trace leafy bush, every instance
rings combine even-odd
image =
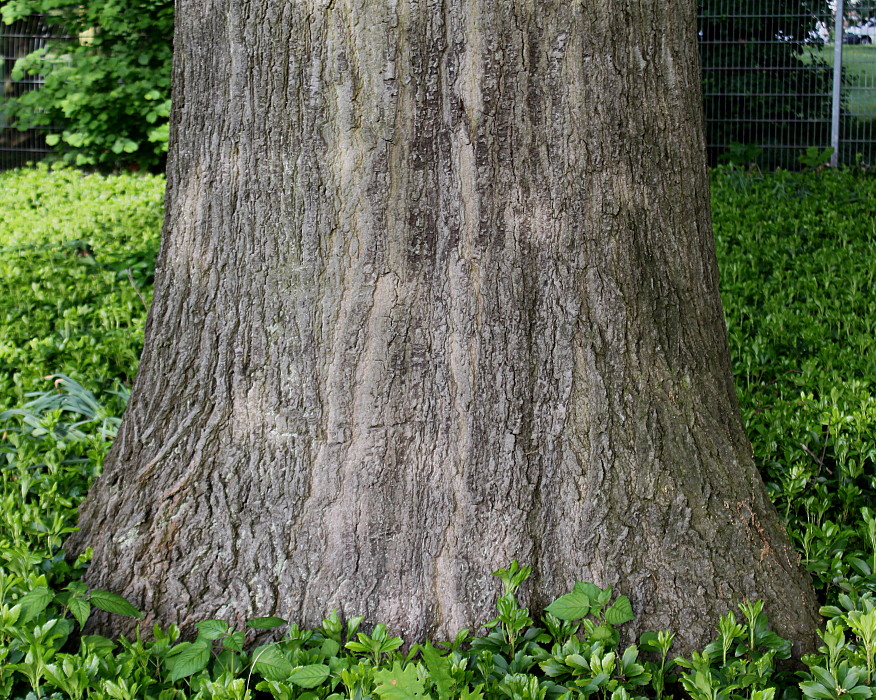
[[[743,601],[719,620],[714,642],[689,658],[673,657],[671,631],[643,634],[636,644],[621,647],[622,627],[635,613],[626,597],[582,581],[540,614],[520,607],[516,595],[530,571],[516,563],[495,573],[502,585],[495,617],[479,636],[464,630],[454,640],[405,649],[402,640],[381,624],[365,632],[358,617],[344,622],[331,613],[316,630],[304,630],[279,618],[258,618],[236,628],[221,620],[202,620],[193,639],[181,639],[178,628],[153,629],[149,638],[111,640],[81,632],[93,608],[136,616],[140,613],[109,591],[87,591],[80,579],[89,555],[70,563],[63,558],[63,539],[75,524],[76,510],[112,442],[139,352],[161,212],[161,178],[103,177],[43,169],[0,174],[0,247],[0,339],[0,500],[0,697],[170,700],[184,698],[313,700],[443,698],[478,700],[633,700],[682,696],[698,700],[865,700],[876,690],[876,522],[873,511],[876,345],[872,261],[876,257],[875,180],[850,172],[758,173],[729,168],[713,173],[713,208],[725,306],[741,405],[759,466],[825,603],[821,647],[796,669],[783,664],[791,644],[773,633],[758,601]],[[265,631],[278,641],[264,644]]]
[[[26,75],[42,75],[45,81],[40,89],[26,92],[9,104],[8,113],[11,122],[21,129],[37,126],[63,125],[62,133],[49,135],[45,142],[56,146],[63,159],[79,166],[125,166],[161,170],[167,149],[173,21],[173,3],[166,0],[91,0],[84,4],[76,0],[9,0],[2,5],[2,18],[7,24],[38,13],[57,35],[69,37],[50,39],[47,46],[18,61],[12,75],[12,80],[20,80]]]

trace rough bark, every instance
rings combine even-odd
[[[178,13],[166,222],[145,348],[131,403],[105,470],[83,508],[74,547],[94,547],[88,583],[122,593],[162,623],[274,614],[312,626],[333,608],[385,623],[411,640],[446,636],[488,620],[498,587],[488,573],[515,558],[535,568],[527,599],[538,607],[585,579],[629,595],[638,617],[634,630],[672,628],[686,650],[709,641],[718,616],[744,598],[763,598],[777,631],[807,644],[816,623],[814,594],[755,470],[731,379],[709,215],[693,0],[600,2],[585,0],[232,0],[198,3],[182,1]]]

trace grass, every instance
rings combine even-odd
[[[402,655],[399,639],[380,626],[366,634],[330,615],[317,630],[302,630],[279,619],[258,619],[237,630],[220,621],[202,621],[197,639],[180,642],[178,629],[155,630],[154,640],[111,640],[76,633],[94,608],[134,615],[138,612],[110,593],[86,590],[79,580],[88,558],[65,562],[62,542],[75,523],[76,510],[112,441],[139,355],[161,218],[162,178],[125,175],[105,177],[43,168],[0,173],[0,577],[0,698],[59,698],[144,699],[273,697],[284,700],[444,698],[543,700],[595,697],[606,700],[684,696],[694,700],[867,699],[876,689],[876,519],[870,509],[876,501],[876,278],[876,179],[855,171],[764,174],[727,168],[713,174],[713,211],[725,309],[741,406],[758,465],[820,594],[827,623],[821,652],[805,658],[802,670],[778,668],[790,645],[769,632],[758,605],[750,602],[722,619],[714,643],[690,659],[672,659],[670,634],[641,638],[638,647],[618,648],[617,628],[633,615],[623,597],[582,582],[540,616],[519,608],[514,594],[527,572],[515,565],[496,573],[505,586],[495,621],[483,636],[462,635],[443,649],[421,648]],[[281,628],[278,643],[244,650],[253,629]]]
[[[845,93],[848,111],[854,115],[867,115],[871,118],[876,118],[876,45],[843,45],[843,64],[845,71]],[[813,56],[822,60],[832,67],[834,63],[834,49],[831,44],[817,49],[811,49]]]

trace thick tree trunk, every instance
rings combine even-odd
[[[535,568],[528,600],[540,606],[584,579],[629,594],[642,629],[673,628],[686,649],[709,640],[718,616],[743,598],[763,598],[777,630],[806,643],[815,625],[814,594],[756,473],[732,386],[711,232],[701,119],[694,0],[662,0],[658,3],[518,0],[231,0],[179,4],[172,145],[168,175],[167,218],[144,354],[130,407],[104,472],[85,504],[74,546],[95,548],[88,583],[120,592],[163,623],[274,614],[312,626],[334,607],[387,624],[410,639],[451,634],[489,619],[498,588],[490,573],[515,558]]]

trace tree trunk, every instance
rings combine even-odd
[[[275,614],[311,626],[334,608],[387,624],[410,641],[445,636],[488,620],[498,587],[490,572],[515,558],[535,568],[525,598],[538,607],[585,579],[629,595],[638,617],[634,631],[670,628],[687,650],[711,639],[718,616],[744,598],[763,598],[777,631],[808,644],[816,622],[814,594],[761,483],[742,427],[730,371],[711,229],[702,131],[694,0],[663,0],[659,3],[509,0],[230,0],[179,4],[166,222],[145,346],[131,404],[105,469],[83,508],[74,547],[94,547],[88,583],[124,594],[161,623]]]

